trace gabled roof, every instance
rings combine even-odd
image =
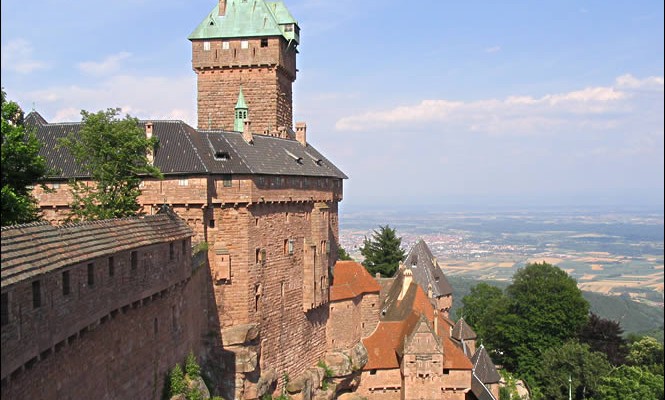
[[[173,213],[162,213],[151,216],[95,221],[56,226],[45,223],[37,223],[1,228],[1,284],[3,288],[24,280],[53,270],[93,259],[152,244],[184,239],[192,236],[192,232],[185,222]]]
[[[411,331],[404,340],[403,350],[401,354],[407,353],[418,350],[414,344],[414,340],[417,334],[421,334],[424,333],[433,337],[434,339],[435,346],[430,349],[427,349],[428,353],[433,354],[439,354],[443,353],[442,339],[437,335],[427,319],[423,314],[420,314],[419,320]]]
[[[330,288],[330,301],[337,301],[356,298],[358,295],[372,293],[379,294],[380,288],[378,284],[361,264],[354,261],[337,261],[334,267],[334,274],[333,283]]]
[[[480,345],[471,359],[475,374],[483,384],[497,383],[500,381],[501,377],[483,345]]]
[[[398,299],[404,280],[403,274],[399,271],[383,305],[379,323],[374,333],[362,341],[368,352],[368,363],[362,368],[366,370],[399,368],[399,361],[403,347],[404,339],[412,333],[421,317],[425,318],[433,325],[434,317],[434,309],[423,289],[416,282],[411,282],[403,298]],[[438,335],[441,340],[445,359],[441,368],[451,369],[472,370],[472,364],[464,354],[453,342],[448,335],[452,325],[450,321],[438,314]]]
[[[410,250],[405,259],[404,266],[412,270],[414,279],[426,292],[431,284],[434,297],[447,296],[453,293],[452,287],[442,271],[424,240],[420,239]]]
[[[291,38],[288,32],[284,30],[284,25],[298,23],[281,1],[268,2],[263,0],[228,0],[224,14],[219,16],[219,2],[187,38],[191,40],[204,39],[279,36],[284,36],[287,40]]]
[[[451,333],[451,337],[461,342],[463,340],[474,340],[477,338],[477,334],[473,330],[466,322],[462,316],[454,325]]]
[[[253,135],[253,143],[247,143],[242,137],[242,133],[217,130],[197,130],[182,121],[157,120],[153,122],[153,135],[158,138],[159,144],[154,154],[154,163],[164,175],[234,174],[285,175],[298,176],[346,178],[347,176],[313,147],[308,144],[304,146],[295,140],[257,134]],[[51,178],[69,179],[87,177],[88,173],[81,165],[77,164],[68,149],[59,146],[59,139],[66,137],[70,132],[79,133],[81,122],[63,123],[47,123],[37,112],[31,112],[26,118],[26,123],[35,128],[35,134],[43,144],[39,154],[46,158],[48,167],[57,172]],[[143,126],[147,121],[139,121]]]

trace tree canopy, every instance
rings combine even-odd
[[[352,258],[345,249],[338,245],[338,260],[345,261],[349,261],[353,260]]]
[[[363,266],[373,275],[380,272],[382,276],[392,277],[398,268],[400,262],[404,260],[405,253],[401,246],[401,237],[397,237],[396,230],[387,226],[379,226],[379,230],[374,230],[372,237],[369,239],[365,237],[364,242],[360,250],[364,257]]]
[[[618,322],[602,318],[592,312],[591,311],[587,324],[583,326],[579,334],[580,341],[589,345],[591,350],[602,352],[607,356],[609,362],[615,366],[623,364],[628,351],[626,339],[622,338],[623,330]]]
[[[72,132],[60,143],[69,149],[77,162],[86,168],[94,184],[90,185],[80,181],[72,181],[73,201],[71,205],[72,214],[70,220],[93,220],[125,217],[136,215],[141,208],[137,200],[140,193],[139,186],[143,176],[161,177],[159,170],[148,161],[148,154],[156,149],[157,141],[156,137],[147,138],[144,130],[137,119],[127,115],[123,120],[119,118],[120,109],[109,109],[95,113],[81,111],[82,119],[81,130],[77,133]]]
[[[665,394],[663,376],[654,374],[646,370],[636,366],[632,366],[622,365],[611,372],[607,375],[601,378],[598,388],[598,398],[605,400],[631,400],[654,399],[663,399]]]
[[[6,93],[2,89],[1,100],[1,136],[1,225],[3,226],[33,222],[39,219],[39,209],[34,198],[31,194],[31,186],[36,184],[47,172],[46,160],[39,155],[40,144],[33,133],[24,127],[24,114],[16,102],[6,100]]]

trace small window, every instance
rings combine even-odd
[[[268,39],[266,38],[262,38],[260,43],[260,47],[262,47],[263,48],[268,47]]]
[[[2,293],[0,303],[0,325],[3,326],[7,325],[9,322],[9,304],[8,293]]]
[[[53,183],[52,186],[53,189],[59,189],[60,187],[60,183]]]
[[[223,183],[223,187],[232,187],[232,176],[230,175],[223,175],[222,177]]]
[[[286,24],[284,28],[285,32],[292,32],[293,30],[293,24]]]
[[[62,276],[62,290],[63,296],[67,296],[71,293],[70,276],[70,272],[68,271],[63,271]]]
[[[224,151],[216,151],[214,157],[217,160],[226,161],[230,159],[230,155],[228,152]]]
[[[376,375],[377,371],[376,369],[372,369],[371,371],[370,369],[370,375]]]
[[[182,248],[181,250],[184,257],[187,253],[187,242],[188,241],[184,240],[182,242]]]
[[[94,281],[94,265],[93,263],[89,263],[87,266],[87,282],[89,286],[93,286],[95,282]]]
[[[289,255],[293,255],[294,253],[294,240],[292,239],[290,239],[288,243],[288,253]]]
[[[203,43],[203,47],[204,51],[210,51],[211,47],[211,43],[208,41],[204,41]]]
[[[230,45],[228,41],[223,41],[222,44],[222,49],[224,50],[228,50],[230,47]]]
[[[180,187],[181,186],[188,186],[188,179],[184,178],[185,179],[179,179],[178,183]]]
[[[170,243],[169,246],[169,258],[170,260],[174,260],[175,256],[174,243]]]
[[[211,228],[215,228],[215,221],[214,219],[210,219],[208,225]]]
[[[241,49],[248,49],[249,45],[248,41],[246,40],[242,40],[241,43]]]
[[[112,256],[108,258],[108,273],[110,277],[113,277],[114,275],[114,271],[115,267],[114,262],[114,257]]]
[[[32,288],[33,308],[35,309],[41,307],[41,296],[40,285],[40,281],[33,281],[32,284]]]
[[[137,251],[132,251],[131,254],[131,269],[135,271],[138,265],[138,256]]]

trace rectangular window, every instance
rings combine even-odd
[[[8,293],[2,293],[0,303],[0,326],[4,326],[9,323],[9,304]]]
[[[170,260],[174,260],[175,256],[174,243],[170,243],[169,246],[169,258]]]
[[[185,179],[179,179],[178,183],[180,187],[181,186],[188,186],[188,179],[184,178]]]
[[[112,256],[108,258],[108,273],[110,277],[114,276],[114,267],[115,269],[114,261],[114,257]]]
[[[242,40],[241,43],[241,49],[248,49],[249,45],[248,41],[246,40]]]
[[[261,47],[263,48],[268,47],[268,39],[266,38],[262,38],[260,44]]]
[[[131,254],[131,269],[134,270],[137,268],[138,262],[138,256],[136,251],[132,251]]]
[[[293,30],[293,24],[288,24],[284,26],[285,33],[286,32],[292,32]]]
[[[223,175],[222,177],[223,183],[223,187],[232,187],[232,176],[230,175]]]
[[[52,186],[53,189],[59,189],[60,187],[60,183],[53,183]]]
[[[35,281],[33,282],[32,283],[32,288],[33,308],[35,309],[41,307],[41,296],[40,285],[40,281]]]
[[[63,296],[65,296],[69,295],[71,291],[70,278],[70,272],[68,271],[63,271],[62,276],[62,290]]]
[[[222,48],[223,50],[227,50],[231,47],[230,46],[228,41],[223,41],[222,44]]]
[[[290,239],[288,243],[288,253],[289,255],[293,255],[294,253],[294,240],[292,239]]]
[[[211,43],[208,41],[204,41],[203,43],[203,47],[204,51],[210,51],[211,47]]]
[[[93,263],[89,263],[87,266],[87,282],[89,286],[95,285],[94,284],[94,265]]]
[[[214,228],[215,226],[215,221],[214,219],[210,219],[209,222],[209,224],[208,224],[210,228]]]

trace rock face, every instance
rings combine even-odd
[[[222,332],[222,343],[224,347],[247,344],[258,338],[259,332],[257,324],[242,324],[223,329]]]
[[[211,398],[209,390],[201,377],[197,377],[197,378],[190,380],[188,384],[190,390],[198,390],[201,394],[203,399],[207,399]]]

